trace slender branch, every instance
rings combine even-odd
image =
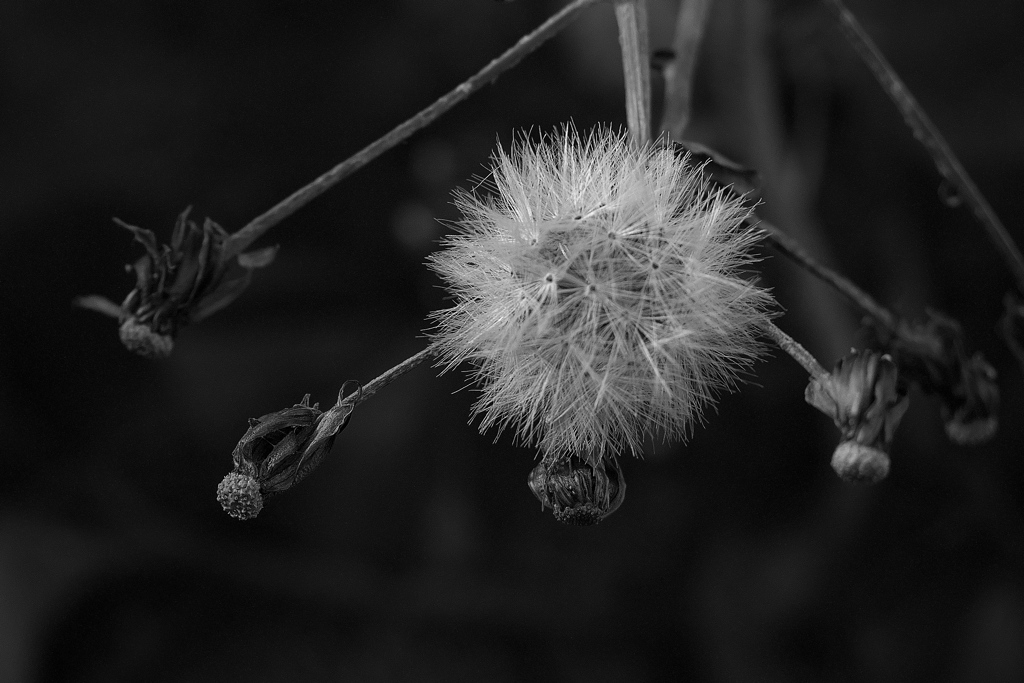
[[[939,173],[969,205],[976,218],[983,226],[1015,277],[1020,291],[1024,293],[1024,257],[1002,223],[941,134],[860,24],[840,0],[821,0],[834,15],[843,33],[900,111],[906,123],[931,156]]]
[[[766,334],[772,338],[780,348],[796,360],[808,373],[812,378],[822,380],[829,375],[828,371],[815,359],[813,355],[795,340],[771,322],[767,322],[762,327]]]
[[[488,64],[476,74],[439,99],[434,103],[341,163],[298,190],[233,234],[226,249],[228,255],[240,253],[269,229],[328,190],[342,180],[433,122],[457,104],[513,67],[547,40],[564,28],[584,9],[602,0],[575,0],[530,33],[524,36],[512,47]]]
[[[366,400],[399,377],[415,368],[422,363],[435,355],[436,351],[435,345],[431,345],[410,357],[400,363],[364,385],[357,391],[343,398],[339,398],[338,405],[350,405],[354,407]]]
[[[634,142],[640,146],[646,145],[651,139],[651,98],[650,75],[650,53],[648,35],[648,20],[646,0],[615,0],[615,13],[619,31],[619,40],[622,54],[626,99],[627,123]]]
[[[899,328],[897,317],[846,277],[819,263],[794,239],[769,222],[762,219],[757,224],[766,234],[766,241],[782,253],[845,296],[880,325],[893,333],[897,333]]]
[[[682,0],[678,12],[673,44],[673,57],[663,68],[665,84],[664,107],[660,130],[668,132],[674,140],[683,140],[691,117],[693,84],[697,57],[710,9],[712,0]]]

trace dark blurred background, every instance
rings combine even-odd
[[[281,244],[278,259],[233,306],[180,334],[172,358],[159,363],[132,356],[119,344],[115,321],[69,305],[76,295],[98,293],[120,302],[134,282],[121,268],[141,253],[111,216],[154,230],[164,240],[183,207],[234,230],[455,86],[561,6],[562,2],[472,0],[71,2],[4,0],[0,16],[0,681],[650,681],[1024,681],[1024,435],[1021,374],[994,327],[1013,281],[969,211],[940,202],[940,178],[885,96],[816,3],[718,0],[702,53],[691,136],[762,172],[765,215],[901,314],[918,319],[929,306],[957,318],[1001,375],[1001,431],[990,444],[969,449],[947,443],[935,400],[916,392],[894,447],[891,477],[871,489],[844,485],[828,467],[838,432],[801,399],[806,377],[791,359],[775,352],[740,393],[724,397],[687,445],[659,445],[624,466],[629,488],[623,508],[595,528],[563,528],[525,487],[534,452],[466,425],[473,396],[462,374],[419,368],[358,409],[320,470],[244,524],[224,515],[213,495],[248,419],[289,406],[306,393],[328,405],[345,379],[367,380],[423,347],[424,315],[446,303],[424,260],[454,214],[449,193],[483,171],[490,151],[519,129],[624,122],[621,69],[611,9],[601,5],[504,77],[274,229],[258,245]],[[931,115],[1019,243],[1024,209],[1024,6],[1016,0],[963,2],[850,0],[862,20]],[[767,250],[763,277],[787,311],[780,324],[828,364],[868,340],[852,307]],[[676,2],[651,0],[654,48],[670,45]]]

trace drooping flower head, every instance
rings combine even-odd
[[[163,358],[171,353],[177,331],[185,325],[199,321],[228,305],[244,291],[250,282],[253,269],[265,267],[273,261],[278,247],[269,247],[241,254],[235,249],[230,235],[218,224],[207,218],[201,226],[188,218],[189,207],[178,216],[169,244],[159,245],[152,231],[134,226],[115,218],[115,223],[130,231],[146,253],[127,269],[136,274],[136,285],[120,306],[101,296],[93,295],[76,298],[76,305],[118,318],[121,341],[129,350],[145,357]]]
[[[301,481],[314,470],[332,449],[336,436],[347,424],[354,407],[353,403],[345,401],[344,386],[336,404],[325,412],[320,410],[318,404],[309,405],[310,395],[306,394],[299,404],[251,420],[248,429],[236,446],[232,454],[234,468],[217,487],[217,499],[228,514],[240,520],[252,519],[262,510],[264,497],[285,491]]]
[[[566,524],[580,526],[593,526],[615,511],[623,503],[626,486],[622,471],[617,458],[613,455],[592,464],[575,457],[546,459],[534,467],[528,478],[528,486],[542,504],[542,509],[550,506],[556,519]]]
[[[811,379],[805,391],[805,400],[833,419],[841,434],[842,440],[833,453],[832,464],[834,470],[843,480],[853,483],[876,483],[887,477],[890,466],[889,451],[896,430],[909,405],[909,399],[900,379],[897,365],[890,356],[876,352],[851,350],[849,354],[838,361],[831,373],[824,377]]]
[[[464,216],[439,252],[430,257],[431,267],[442,277],[454,299],[454,306],[434,313],[434,338],[446,368],[471,360],[483,392],[473,411],[482,416],[480,430],[513,428],[520,442],[539,446],[546,460],[576,456],[592,462],[624,450],[638,452],[647,433],[684,438],[718,391],[730,387],[759,354],[758,333],[774,300],[740,274],[754,259],[746,250],[758,237],[744,223],[751,213],[742,200],[711,189],[698,168],[666,146],[637,147],[625,136],[603,128],[583,137],[570,127],[537,143],[521,141],[509,152],[498,150],[487,183],[493,193],[458,193],[456,201]]]
[[[937,395],[941,402],[941,411],[948,437],[959,445],[977,445],[990,440],[997,433],[1000,398],[997,373],[980,352],[969,355],[964,331],[959,321],[929,309],[926,320],[919,322],[901,321],[899,334],[892,335],[878,329],[879,337],[893,357],[905,378],[915,382],[927,393]]]

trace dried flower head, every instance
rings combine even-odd
[[[626,485],[617,457],[611,456],[591,464],[577,457],[561,458],[541,461],[531,472],[528,479],[528,486],[544,507],[551,507],[556,520],[567,524],[581,526],[594,525],[618,509],[624,499]]]
[[[998,430],[999,393],[996,371],[979,352],[969,356],[962,328],[958,321],[934,311],[928,311],[928,319],[922,323],[901,322],[899,333],[883,340],[905,379],[918,383],[925,392],[938,396],[941,401],[941,411],[947,435],[953,442],[963,445],[975,445],[990,440]]]
[[[473,411],[482,416],[480,429],[513,427],[520,442],[538,445],[548,460],[576,456],[592,462],[626,449],[637,453],[646,434],[685,438],[717,391],[731,387],[759,354],[758,329],[767,319],[772,297],[739,275],[754,259],[746,250],[758,237],[741,224],[751,214],[740,199],[712,190],[697,168],[665,146],[636,147],[624,136],[602,128],[583,138],[572,128],[534,144],[522,141],[509,152],[497,151],[489,181],[494,195],[457,194],[456,201],[464,216],[442,251],[430,256],[431,267],[444,279],[456,305],[433,314],[436,325],[433,336],[447,370],[465,360],[472,361],[483,392]]]
[[[250,420],[250,426],[232,452],[234,468],[218,486],[217,499],[228,514],[242,520],[253,518],[262,510],[264,496],[282,492],[297,484],[316,468],[332,448],[336,436],[346,425],[353,409],[353,403],[344,402],[340,392],[337,404],[327,411],[320,411],[317,404],[309,405],[310,394],[305,395],[299,404]]]
[[[905,389],[899,384],[897,366],[889,356],[870,351],[853,351],[838,361],[832,372],[824,378],[812,378],[805,391],[805,400],[833,419],[842,436],[842,440],[832,456],[832,467],[843,480],[859,483],[876,483],[887,476],[890,465],[888,453],[896,429],[909,404]]]
[[[222,227],[207,218],[201,227],[188,219],[189,207],[177,218],[170,243],[158,247],[154,232],[114,219],[115,223],[132,232],[136,241],[144,247],[146,253],[127,269],[136,271],[136,285],[120,306],[98,295],[78,297],[76,305],[119,318],[121,342],[130,350],[146,357],[167,357],[172,350],[174,337],[181,326],[201,320],[228,305],[244,291],[251,278],[251,270],[271,264],[277,247],[270,247],[239,255],[231,249],[230,236]]]

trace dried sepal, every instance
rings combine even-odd
[[[178,216],[169,244],[158,245],[154,232],[114,219],[115,223],[131,232],[134,238],[144,249],[144,255],[125,268],[136,275],[136,284],[120,306],[96,295],[76,298],[75,305],[119,318],[120,339],[129,350],[146,357],[166,357],[172,351],[174,338],[182,326],[199,321],[226,306],[241,294],[250,282],[252,269],[268,266],[273,260],[277,247],[270,247],[236,255],[230,248],[230,235],[218,224],[207,218],[201,226],[188,219],[188,208]]]
[[[309,405],[310,395],[306,394],[299,404],[256,418],[249,419],[249,427],[236,446],[232,454],[235,470],[248,474],[256,478],[264,489],[277,483],[282,472],[287,471],[289,464],[295,461],[312,435],[316,419],[322,414],[317,404]]]
[[[897,366],[889,356],[870,351],[853,351],[839,360],[832,372],[824,378],[812,378],[805,392],[805,401],[832,418],[841,433],[841,442],[833,455],[832,466],[842,479],[853,482],[874,483],[884,478],[889,470],[888,452],[896,429],[909,404],[905,390],[899,382]]]
[[[530,472],[527,485],[542,504],[542,509],[549,506],[557,520],[570,525],[585,526],[594,525],[615,511],[624,499],[626,485],[620,465],[614,456],[598,459],[594,463],[573,456],[543,460]]]
[[[927,320],[922,323],[901,322],[897,333],[883,338],[883,343],[898,365],[902,377],[917,384],[927,393],[937,395],[942,403],[941,412],[949,439],[962,445],[976,445],[991,439],[998,429],[999,392],[996,372],[980,352],[968,356],[965,338],[961,325],[955,320],[934,311],[929,311]]]

